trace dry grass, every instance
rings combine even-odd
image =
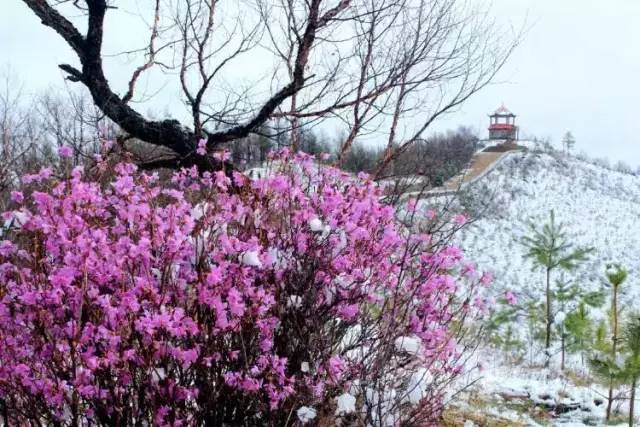
[[[508,419],[499,418],[492,415],[483,414],[481,410],[473,411],[464,411],[457,408],[450,408],[443,414],[443,418],[440,423],[440,427],[463,427],[466,420],[471,420],[477,427],[524,427],[526,424],[521,423]]]
[[[576,386],[585,387],[591,386],[594,382],[588,375],[583,372],[579,372],[571,370],[566,370],[563,375],[568,379],[570,383]]]
[[[482,427],[523,427],[527,425],[513,420],[486,413],[486,409],[490,407],[496,408],[503,405],[499,402],[490,400],[473,392],[465,401],[467,405],[463,408],[453,405],[449,406],[445,411],[442,419],[439,425],[441,427],[463,427],[465,421],[470,420],[477,426]]]

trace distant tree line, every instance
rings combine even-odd
[[[132,157],[141,164],[161,161],[166,154],[161,148],[127,136],[95,106],[86,91],[51,88],[34,94],[26,93],[18,79],[6,72],[0,80],[0,153],[2,160],[0,167],[0,205],[4,205],[9,191],[15,187],[19,176],[56,162],[56,149],[64,144],[73,148],[72,165],[89,164],[100,150],[100,141],[106,139],[115,141],[112,155]],[[406,147],[385,168],[381,177],[418,176],[429,186],[437,186],[456,174],[466,166],[479,146],[478,137],[470,128],[461,127],[456,130],[435,134]],[[298,150],[314,155],[329,154],[327,161],[353,173],[375,173],[384,160],[385,148],[374,144],[356,141],[338,162],[340,148],[346,135],[329,135],[310,126],[301,126],[295,137]],[[258,166],[266,160],[270,151],[294,145],[291,130],[287,123],[275,121],[264,126],[257,132],[228,146],[234,164],[241,170]],[[168,117],[167,114],[154,114],[159,117]]]
[[[405,150],[385,168],[383,177],[421,176],[431,186],[437,186],[457,174],[468,165],[475,151],[480,148],[479,138],[475,132],[467,127],[459,127],[458,129],[436,134],[416,142]],[[329,154],[328,162],[335,163],[344,170],[354,173],[374,173],[382,161],[385,150],[374,144],[356,142],[342,160],[338,162],[338,153],[341,138],[329,137],[322,133],[308,128],[303,128],[296,136],[299,151],[314,155]],[[255,167],[267,160],[268,153],[272,150],[292,146],[290,133],[279,128],[278,123],[231,146],[230,150],[233,163],[244,169]]]
[[[412,175],[422,176],[431,186],[437,186],[457,174],[468,165],[474,153],[480,147],[478,135],[468,127],[459,127],[458,129],[436,134],[421,140],[405,150],[386,168],[384,176],[393,177]],[[381,149],[360,145],[355,146],[346,158],[342,165],[344,169],[353,172],[371,172],[375,169],[384,153]]]

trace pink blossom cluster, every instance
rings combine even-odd
[[[463,263],[461,250],[450,245],[435,249],[428,234],[412,234],[397,223],[394,209],[379,202],[381,190],[370,180],[353,178],[334,168],[318,166],[309,156],[279,153],[276,167],[268,177],[251,181],[238,172],[199,173],[194,169],[180,171],[168,182],[161,182],[157,174],[141,173],[133,164],[119,163],[110,176],[86,177],[80,167],[59,178],[50,169],[25,177],[23,190],[12,194],[14,209],[2,215],[9,227],[0,246],[0,400],[15,425],[36,419],[40,423],[134,425],[142,424],[165,425],[282,425],[296,421],[289,415],[302,405],[318,408],[370,377],[381,377],[372,367],[388,367],[399,336],[418,340],[417,362],[434,372],[460,372],[458,349],[448,326],[456,314],[451,303],[460,295],[461,280],[474,279],[474,269]],[[467,294],[459,305],[468,311],[473,296]]]

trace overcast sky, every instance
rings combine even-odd
[[[462,107],[436,124],[438,130],[468,125],[477,129],[486,137],[487,115],[503,103],[518,116],[516,121],[521,127],[521,135],[548,137],[557,144],[566,130],[572,131],[577,141],[576,149],[594,156],[607,156],[613,161],[622,160],[635,167],[640,165],[640,0],[493,0],[492,10],[499,24],[518,27],[527,21],[529,29],[523,41],[494,83],[472,98]],[[30,10],[19,0],[3,0],[0,12],[0,65],[9,65],[25,84],[27,90],[33,92],[50,85],[63,85],[63,77],[56,65],[62,62],[76,63],[69,48],[52,31],[41,26]],[[156,111],[171,108],[172,93],[165,93],[157,102]],[[124,23],[118,26],[118,40],[125,42],[132,36],[128,31],[132,27]]]

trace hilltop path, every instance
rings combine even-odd
[[[513,144],[506,143],[486,148],[474,154],[470,162],[469,167],[463,170],[457,175],[447,181],[442,186],[433,189],[428,193],[441,195],[453,193],[466,186],[480,179],[496,167],[504,158],[508,157],[511,153],[520,151],[524,148]]]

